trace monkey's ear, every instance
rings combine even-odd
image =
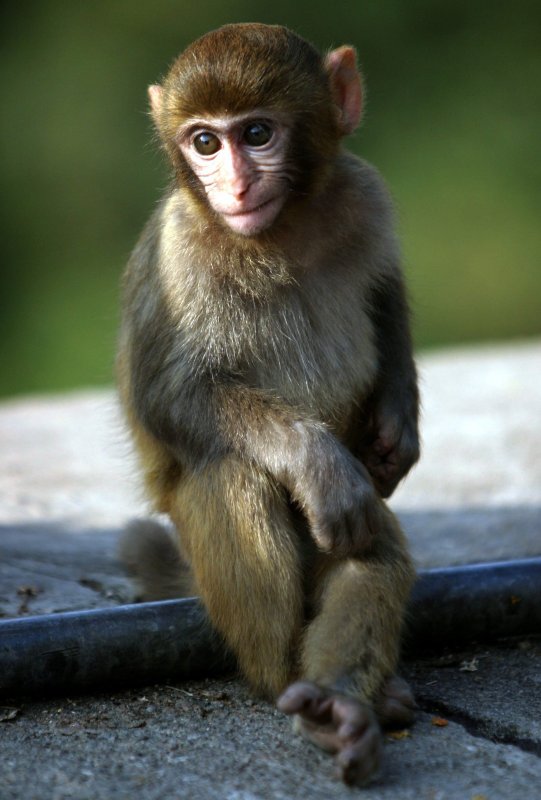
[[[325,67],[329,75],[331,89],[334,100],[340,112],[339,121],[340,130],[344,135],[352,132],[360,122],[362,107],[362,88],[361,79],[356,64],[356,52],[352,46],[343,46],[328,53],[325,59]]]
[[[163,90],[162,86],[158,84],[148,86],[148,95],[150,103],[152,116],[156,124],[158,124],[162,102]]]

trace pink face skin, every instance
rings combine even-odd
[[[245,115],[215,116],[187,120],[177,133],[176,142],[204,189],[210,205],[232,231],[245,236],[254,236],[270,227],[286,202],[291,186],[291,175],[288,175],[286,154],[290,133],[285,120],[278,115],[261,109],[256,109]],[[355,50],[348,45],[329,52],[325,60],[325,66],[329,76],[331,90],[339,117],[339,130],[342,135],[350,134],[359,123],[362,106],[362,90],[360,77],[357,71]],[[154,83],[148,90],[152,113],[159,130],[164,87]],[[199,147],[204,140],[207,146]]]
[[[211,206],[231,230],[244,236],[255,236],[271,226],[286,201],[290,183],[285,166],[285,156],[289,135],[287,128],[267,113],[252,112],[249,116],[223,117],[210,117],[203,120],[188,120],[182,127],[177,137],[180,149],[202,185]]]

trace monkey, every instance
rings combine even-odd
[[[235,655],[241,671],[255,691],[274,699],[307,740],[334,754],[344,782],[364,784],[380,770],[383,726],[411,724],[415,703],[409,687],[396,675],[405,606],[415,574],[404,534],[385,501],[419,457],[419,397],[407,299],[390,196],[377,170],[347,150],[343,140],[359,126],[364,92],[353,46],[345,45],[325,54],[284,26],[244,23],[224,26],[197,39],[176,58],[162,83],[148,87],[152,120],[172,170],[172,182],[143,231],[124,274],[117,368],[120,398],[155,511],[168,515],[176,531],[178,554],[157,526],[132,528],[128,556],[152,596],[166,597],[187,587],[188,574],[212,624]]]

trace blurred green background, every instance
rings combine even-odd
[[[167,171],[154,145],[146,108],[146,86],[163,75],[173,57],[191,40],[224,22],[257,20],[287,24],[323,48],[348,42],[357,46],[369,96],[363,126],[350,145],[382,170],[397,201],[418,348],[458,342],[539,335],[541,327],[541,161],[539,155],[541,136],[541,6],[539,2],[490,3],[485,0],[382,0],[378,2],[256,1],[116,0],[71,3],[60,0],[3,3],[1,12],[3,233],[2,282],[0,317],[1,366],[0,395],[111,382],[118,313],[118,277],[142,226],[167,181]]]

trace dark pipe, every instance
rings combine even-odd
[[[106,687],[184,679],[222,673],[233,666],[233,661],[209,626],[203,608],[196,598],[87,610],[0,621],[0,695],[63,693],[100,686]],[[473,565],[422,571],[414,588],[410,606],[406,650],[408,654],[476,641],[541,633],[541,557],[527,560]]]
[[[521,560],[486,563],[421,571],[413,590],[409,608],[408,631],[405,642],[406,655],[427,651],[434,651],[445,647],[460,646],[469,642],[494,640],[500,638],[541,634],[541,557]]]
[[[77,611],[0,621],[0,695],[60,693],[100,686],[107,688],[170,680],[177,681],[200,675],[211,676],[232,668],[233,662],[208,623],[203,609],[197,597],[175,600],[127,605],[104,609]]]

